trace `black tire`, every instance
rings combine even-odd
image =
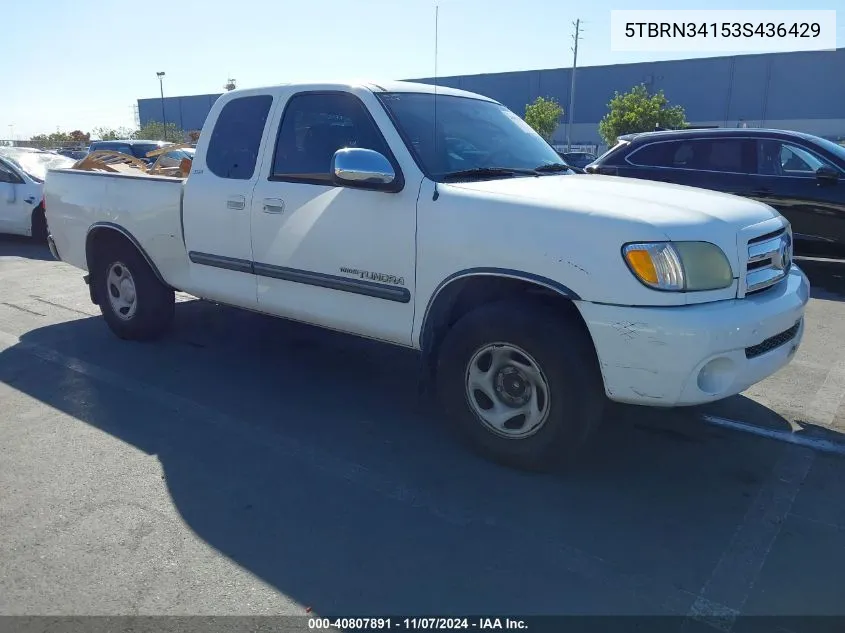
[[[159,337],[167,331],[172,323],[175,313],[175,293],[159,280],[145,259],[133,245],[122,241],[113,241],[106,244],[96,253],[91,278],[100,309],[109,327],[119,338],[127,340],[151,340]],[[129,272],[134,282],[136,309],[129,319],[118,314],[109,297],[117,289],[109,287],[108,277],[112,267],[118,264]]]
[[[504,465],[530,471],[549,471],[572,463],[601,419],[607,398],[592,341],[582,325],[572,317],[538,304],[521,301],[503,301],[482,306],[461,318],[447,333],[439,352],[437,374],[437,390],[442,404],[462,436],[476,452],[491,460]],[[470,363],[477,350],[492,343],[505,343],[521,348],[538,366],[549,388],[545,421],[533,435],[517,439],[498,435],[485,424],[470,403],[466,382]]]
[[[31,231],[32,239],[37,242],[43,244],[47,244],[48,228],[44,208],[40,206],[32,212],[31,227]]]

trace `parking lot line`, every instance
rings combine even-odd
[[[687,615],[692,619],[701,621],[723,631],[731,631],[736,618],[742,611],[781,529],[781,525],[789,513],[802,485],[814,463],[816,453],[803,447],[796,449],[787,449],[786,453],[775,465],[768,479],[762,486],[713,572]]]
[[[845,455],[845,443],[835,442],[822,438],[796,433],[789,431],[772,429],[745,422],[712,415],[706,414],[701,416],[701,420],[706,423],[737,431],[748,433],[771,439],[788,443],[807,448],[820,452]]]

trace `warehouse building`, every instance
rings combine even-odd
[[[845,83],[834,79],[845,76],[845,47],[831,51],[822,51],[745,55],[585,67],[577,69],[572,143],[582,145],[599,145],[598,123],[607,111],[607,105],[616,90],[622,92],[641,82],[652,91],[663,90],[670,102],[684,106],[689,124],[704,126],[737,126],[781,128],[802,131],[837,140],[845,139]],[[559,68],[437,78],[439,84],[482,94],[501,102],[519,115],[524,115],[525,107],[539,96],[555,98],[566,111],[553,138],[553,144],[563,143],[566,137],[571,79],[571,68]],[[162,104],[167,122],[176,122],[183,130],[199,130],[219,94],[200,95],[137,100],[141,123],[162,120]],[[432,77],[411,80],[433,84]]]

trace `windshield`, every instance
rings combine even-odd
[[[825,149],[837,157],[840,161],[845,161],[845,147],[824,138],[816,137],[814,140]]]
[[[502,105],[484,100],[444,95],[436,95],[436,124],[435,128],[435,95],[422,93],[378,93],[379,98],[393,117],[410,148],[428,176],[441,181],[447,174],[475,169],[532,170],[544,165],[563,163],[552,147],[519,117]]]
[[[17,148],[1,147],[0,154],[15,165],[19,170],[24,172],[38,182],[43,183],[48,170],[66,168],[72,166],[76,161],[65,156],[49,152],[45,152],[23,148]]]

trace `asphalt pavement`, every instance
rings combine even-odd
[[[749,615],[797,616],[781,630],[810,631],[809,615],[845,615],[845,458],[836,452],[845,446],[845,265],[821,261],[799,261],[814,283],[804,344],[792,364],[744,394],[712,406],[668,411],[616,406],[576,470],[548,475],[530,475],[483,462],[457,443],[435,407],[417,394],[415,358],[403,350],[180,296],[174,332],[156,344],[121,342],[107,329],[78,272],[25,239],[0,238],[0,589],[0,615],[253,615],[304,614],[358,615],[555,614],[675,616],[686,630],[751,630]],[[761,431],[762,435],[725,428],[732,422]]]

